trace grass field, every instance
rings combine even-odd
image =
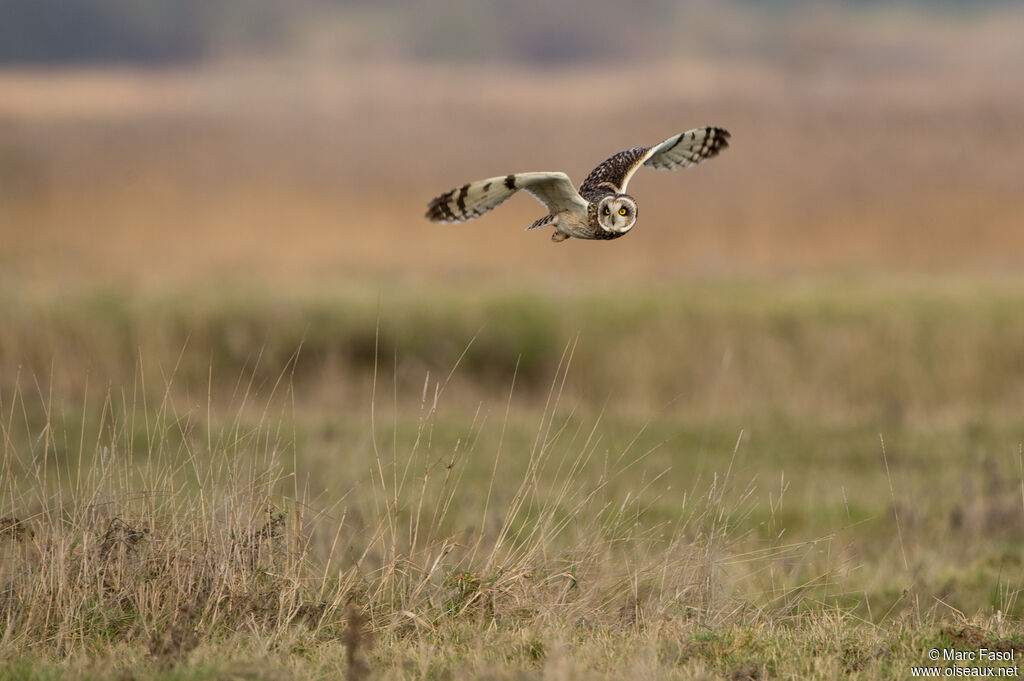
[[[351,607],[362,613],[374,642],[355,657],[383,678],[700,676],[881,678],[905,675],[933,646],[1015,646],[1018,638],[1022,511],[1020,390],[1024,382],[1022,295],[997,282],[875,281],[816,285],[694,282],[684,290],[549,299],[498,292],[367,298],[268,293],[133,301],[99,294],[57,301],[5,301],[0,346],[3,379],[5,651],[14,678],[47,678],[58,673],[139,675],[252,677],[331,676],[348,667],[346,635]]]
[[[910,678],[912,665],[933,665],[928,652],[991,650],[1014,658],[958,665],[1008,669],[1024,652],[1021,564],[1024,557],[1024,233],[1021,229],[1024,98],[1019,11],[1009,8],[987,16],[918,20],[917,15],[864,13],[849,27],[820,14],[735,37],[750,49],[683,55],[669,62],[548,68],[341,62],[224,63],[185,71],[0,71],[0,679],[755,679]],[[630,188],[643,208],[637,230],[617,242],[551,244],[546,235],[520,231],[538,215],[525,197],[468,226],[430,225],[420,217],[430,197],[474,178],[520,170],[565,169],[576,180],[610,153],[708,122],[729,127],[733,146],[712,164],[676,173],[638,175]],[[593,106],[610,79],[628,84],[629,96]]]

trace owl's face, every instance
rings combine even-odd
[[[598,205],[597,217],[599,226],[606,231],[621,234],[628,232],[635,224],[637,216],[637,204],[633,198],[625,194],[618,194],[603,198]]]

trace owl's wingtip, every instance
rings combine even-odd
[[[447,195],[442,195],[431,200],[424,215],[428,221],[436,223],[447,223],[453,221],[453,216],[447,204]]]

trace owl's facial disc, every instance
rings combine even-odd
[[[634,226],[637,215],[637,205],[633,198],[625,194],[620,194],[607,197],[601,201],[598,211],[598,225],[607,232],[624,233],[628,231]]]

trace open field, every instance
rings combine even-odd
[[[349,287],[469,282],[563,289],[618,283],[676,282],[691,276],[815,274],[878,269],[935,273],[1013,271],[1024,256],[1019,170],[1024,159],[1024,51],[1019,42],[1020,12],[1007,11],[988,19],[926,26],[914,17],[849,26],[810,16],[790,25],[791,34],[741,52],[711,52],[664,62],[535,70],[511,66],[341,62],[219,66],[197,71],[4,72],[0,76],[0,268],[9,285],[62,288],[84,281],[147,287],[248,281],[257,270],[263,280]],[[593,243],[549,244],[544,234],[520,232],[538,216],[535,201],[519,196],[485,219],[465,226],[432,226],[421,219],[429,198],[472,179],[526,170],[564,169],[577,181],[611,153],[704,124],[721,124],[733,133],[733,147],[713,163],[678,173],[643,173],[629,186],[641,205],[644,237],[620,240],[612,250]],[[622,94],[594,99],[609,82],[622,83]]]
[[[660,61],[534,69],[502,64],[454,65],[306,58],[262,63],[225,61],[188,70],[0,70],[0,679],[760,679],[905,678],[935,650],[997,649],[1019,663],[1024,647],[1021,565],[1024,561],[1024,193],[1024,58],[1018,9],[957,18],[863,12],[849,25],[816,12],[758,29],[738,18],[727,36]],[[475,178],[521,170],[565,169],[576,181],[610,153],[709,122],[732,130],[732,149],[699,169],[638,175],[630,186],[642,209],[637,230],[617,242],[551,244],[547,235],[520,231],[538,216],[536,204],[520,196],[476,224],[433,226],[420,217],[431,196]]]
[[[364,611],[376,642],[357,656],[383,678],[616,678],[637,672],[667,678],[903,677],[934,646],[1016,646],[1024,521],[1021,320],[1022,295],[1000,284],[876,281],[815,285],[693,282],[686,290],[548,299],[508,294],[443,292],[368,300],[307,294],[125,300],[107,295],[54,301],[5,301],[0,338],[4,458],[3,517],[20,521],[5,531],[5,657],[52,661],[34,673],[25,664],[8,669],[17,678],[46,678],[62,669],[99,677],[113,655],[126,675],[257,677],[334,676],[347,665],[344,633],[350,606]]]

